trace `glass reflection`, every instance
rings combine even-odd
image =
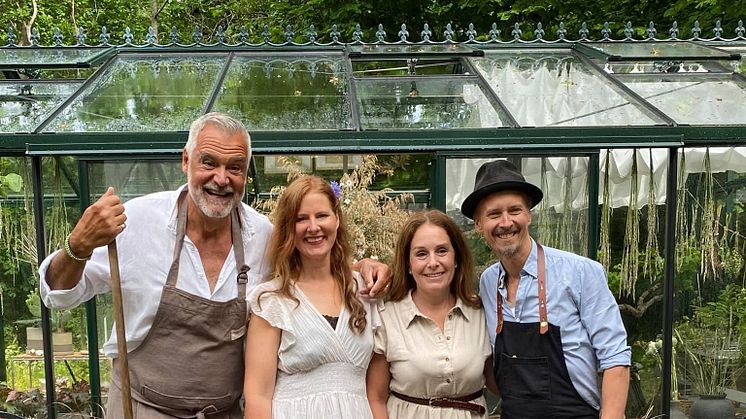
[[[651,125],[664,123],[640,106],[632,102],[610,82],[571,55],[549,54],[516,54],[501,53],[489,54],[482,58],[473,59],[474,63],[521,126],[598,126]]]
[[[405,79],[400,80],[361,80],[357,82],[357,94],[361,109],[361,124],[363,128],[410,128],[433,129],[499,127],[508,125],[505,116],[497,111],[475,80],[441,79]]]
[[[47,127],[46,131],[142,131],[187,130],[191,121],[202,112],[218,73],[225,61],[225,55],[200,56],[188,55],[142,55],[138,56],[121,56],[90,86]]]
[[[0,132],[31,132],[61,103],[78,89],[82,83],[77,82],[53,83],[25,81],[23,82],[0,82]]]
[[[686,41],[669,41],[665,42],[610,42],[588,43],[586,45],[610,55],[619,56],[624,58],[645,57],[653,59],[657,57],[720,57],[727,58],[730,54],[717,48],[700,45]]]
[[[332,129],[346,129],[351,127],[351,111],[348,93],[348,82],[341,55],[337,56],[307,56],[307,58],[239,56],[235,58],[227,74],[216,102],[212,110],[224,112],[237,116],[242,120],[249,130]]]
[[[746,85],[733,79],[662,78],[657,77],[628,81],[624,79],[625,84],[649,102],[680,123],[708,125],[709,124],[746,124],[746,113],[734,111],[746,107]]]
[[[4,48],[0,48],[0,65],[22,67],[28,65],[67,65],[74,67],[86,62],[98,56],[109,48]]]

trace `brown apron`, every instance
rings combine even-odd
[[[188,293],[176,287],[178,276],[180,256],[186,231],[187,206],[185,189],[178,199],[177,234],[173,260],[151,329],[141,345],[128,354],[134,418],[139,419],[159,419],[173,417],[185,418],[234,419],[242,418],[239,402],[243,389],[244,353],[243,339],[247,324],[247,310],[245,296],[249,267],[244,264],[244,251],[237,209],[232,212],[231,227],[233,246],[237,269],[237,298],[224,302],[214,301]],[[109,419],[121,418],[123,414],[121,397],[119,364],[115,359],[107,409]]]

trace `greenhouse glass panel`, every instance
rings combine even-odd
[[[216,78],[226,59],[226,55],[191,55],[143,54],[138,56],[122,55],[89,86],[56,118],[46,127],[44,131],[68,132],[143,131],[187,130],[192,120],[200,115],[211,92]]]
[[[607,73],[614,74],[651,74],[672,73],[730,73],[734,70],[728,61],[654,61],[646,60],[644,61],[616,62],[609,62],[604,65],[604,69]],[[738,63],[738,61],[734,61],[731,63]]]
[[[0,48],[0,68],[51,68],[55,67],[60,68],[65,68],[88,67],[94,64],[107,55],[113,49],[107,48]]]
[[[26,80],[17,82],[7,81],[0,81],[0,132],[32,132],[61,103],[71,95],[81,86],[83,82],[63,82],[59,83],[47,82],[35,82]]]
[[[490,101],[476,79],[430,78],[403,78],[395,80],[375,79],[357,80],[357,96],[361,110],[361,126],[367,129],[404,128],[439,129],[500,127],[509,125],[506,115]]]
[[[677,355],[674,359],[672,384],[679,383],[672,389],[674,398],[693,400],[699,394],[720,394],[731,391],[742,392],[744,335],[743,325],[746,320],[746,290],[743,285],[746,269],[744,258],[746,227],[746,147],[712,147],[708,148],[684,148],[679,151],[680,173],[678,186],[680,193],[677,209],[676,244],[677,258],[673,306],[674,310],[673,327]]]
[[[521,126],[607,126],[652,125],[665,123],[630,99],[610,81],[570,54],[493,53],[481,58],[471,59],[511,113]]]
[[[349,99],[348,80],[341,54],[336,56],[307,54],[303,56],[281,56],[261,57],[244,55],[235,57],[229,69],[217,100],[212,110],[228,113],[240,118],[249,130],[286,130],[347,129],[351,127],[351,105]]]
[[[746,83],[731,78],[713,79],[670,77],[648,77],[636,79],[622,79],[627,86],[679,123],[704,125],[723,124],[746,124],[746,113],[737,111],[746,107]]]
[[[352,61],[353,76],[358,77],[387,76],[405,76],[450,75],[459,75],[464,74],[464,69],[460,62],[456,59],[428,60],[402,60],[360,61]]]
[[[606,54],[610,55],[610,60],[615,59],[631,60],[640,59],[673,58],[697,58],[728,59],[732,54],[715,48],[684,41],[674,42],[668,41],[666,42],[611,42],[589,43],[585,44]]]

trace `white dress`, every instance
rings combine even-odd
[[[258,315],[282,331],[278,357],[278,369],[272,405],[272,416],[276,419],[304,418],[309,419],[364,419],[372,417],[366,394],[365,378],[373,347],[373,331],[380,323],[374,301],[362,301],[366,311],[367,326],[363,334],[354,333],[348,326],[349,314],[344,305],[339,317],[336,329],[332,329],[329,323],[316,309],[298,288],[293,289],[300,304],[274,293],[265,293],[280,287],[277,279],[256,286],[249,297],[249,303],[252,315]]]

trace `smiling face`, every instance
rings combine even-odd
[[[531,223],[532,219],[527,199],[521,192],[505,191],[491,194],[485,198],[478,204],[474,216],[475,227],[484,237],[487,243],[501,261],[513,258],[519,259],[527,256],[530,251],[531,243],[528,228]]]
[[[182,170],[187,173],[190,197],[203,214],[210,218],[225,218],[239,205],[243,196],[247,174],[248,158],[248,147],[246,139],[240,134],[227,134],[221,129],[208,124],[198,134],[194,150],[190,154],[184,149],[182,157]]]
[[[331,251],[335,243],[339,226],[339,219],[333,209],[328,197],[321,192],[310,192],[302,198],[295,220],[295,235],[294,244],[302,262],[309,261],[329,260]]]
[[[412,237],[409,256],[409,265],[411,274],[415,281],[417,289],[422,292],[437,294],[448,294],[453,280],[456,266],[456,253],[445,229],[430,223],[425,223],[420,226]]]

